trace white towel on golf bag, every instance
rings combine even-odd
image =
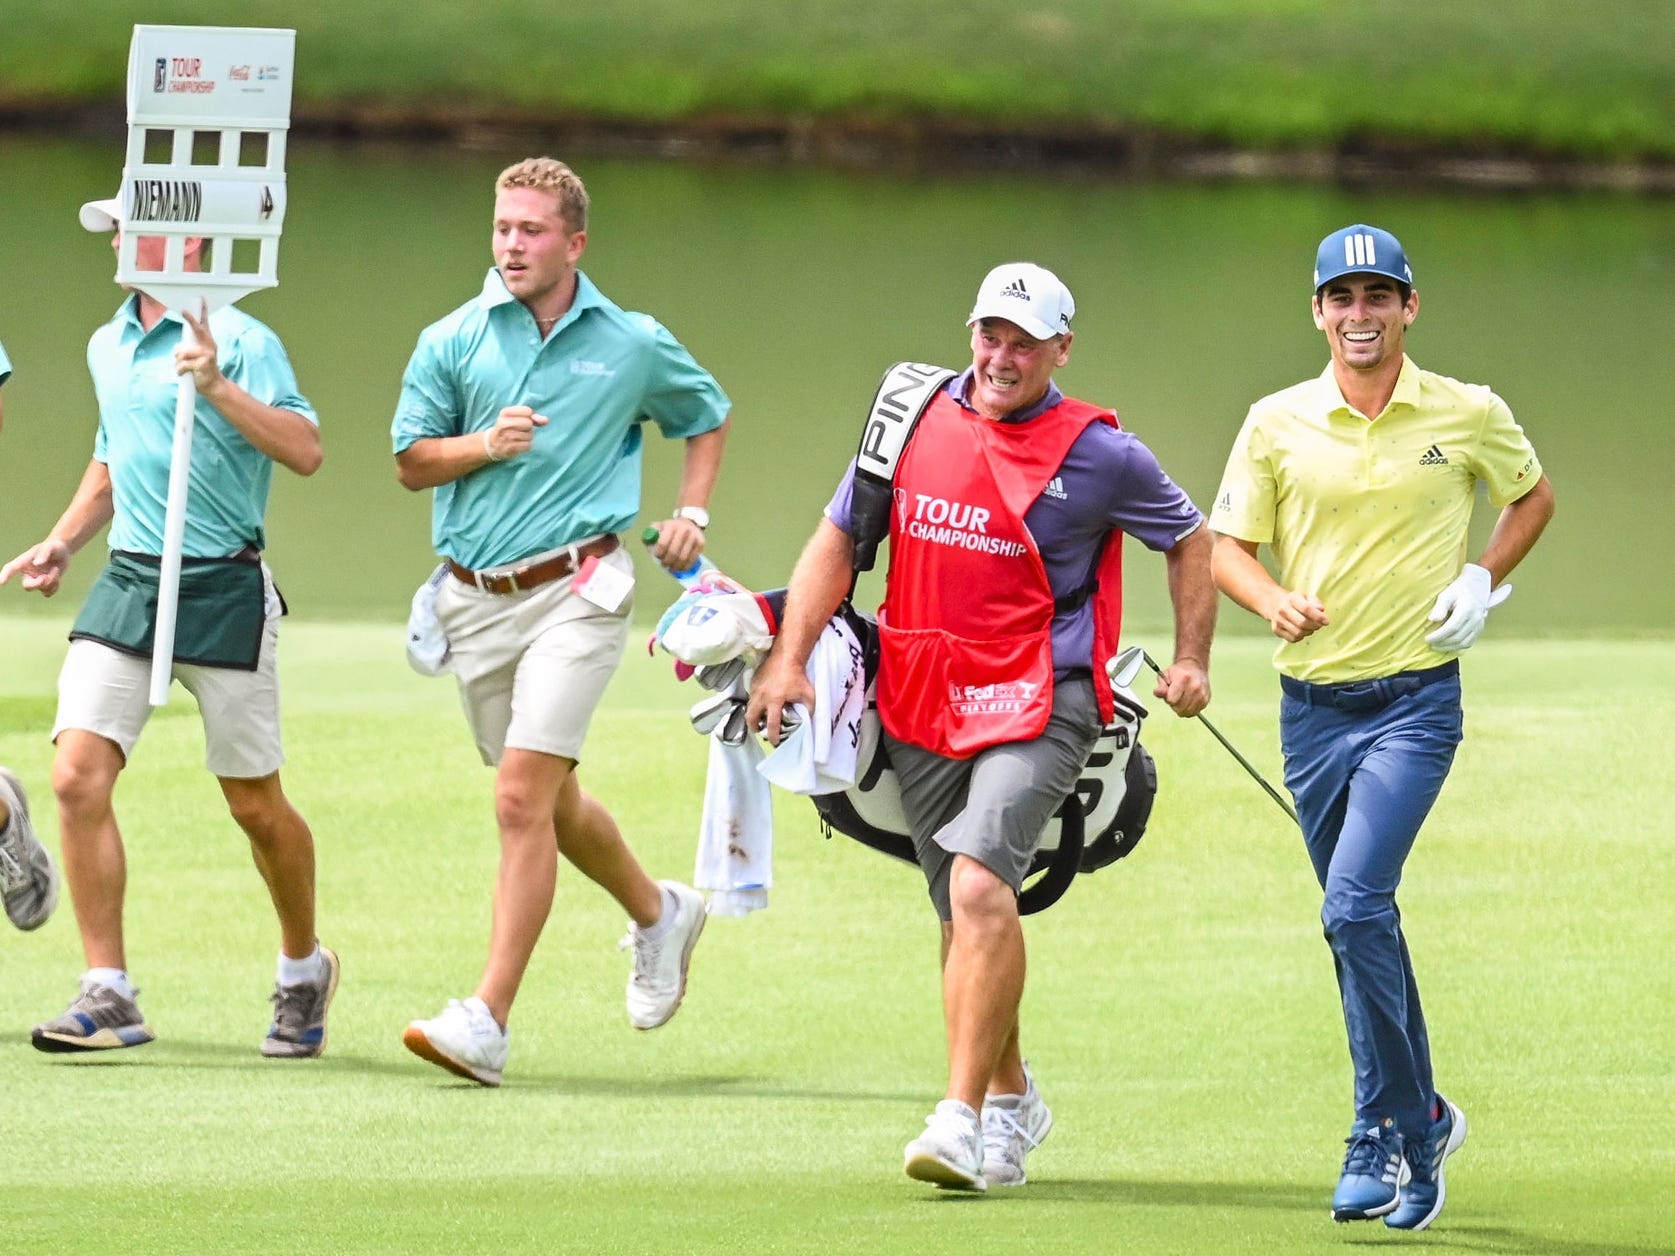
[[[816,711],[813,717],[801,705],[794,707],[802,721],[756,769],[772,783],[797,794],[816,795],[840,792],[855,786],[860,728],[865,706],[864,655],[856,635],[842,619],[834,618],[826,625],[811,654],[807,672],[815,694]]]
[[[728,746],[712,734],[694,874],[694,887],[710,892],[709,915],[738,917],[767,906],[768,891],[772,883],[772,830],[770,785],[756,770],[765,755],[756,738],[748,735],[741,746]]]

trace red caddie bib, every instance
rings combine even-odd
[[[1020,423],[1000,423],[969,413],[944,393],[933,400],[920,421],[895,475],[886,596],[878,616],[880,647],[877,711],[886,730],[899,739],[950,757],[966,758],[989,746],[1038,737],[1051,713],[1053,666],[1050,631],[1055,601],[1039,552],[1022,519],[1057,470],[1072,444],[1091,421],[1116,422],[1110,413],[1068,398],[1034,419]],[[1114,532],[1101,559],[1096,607],[1096,652],[1116,639],[1111,610],[1120,610],[1120,534]],[[1094,667],[1102,718],[1110,719],[1109,688],[1100,665]]]

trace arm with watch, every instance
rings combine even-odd
[[[685,440],[685,456],[678,504],[668,518],[651,524],[658,531],[658,539],[651,549],[652,555],[669,571],[681,571],[690,567],[705,549],[705,530],[710,522],[707,504],[718,474],[726,435],[730,427],[730,419],[717,428]]]

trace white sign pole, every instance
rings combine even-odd
[[[166,505],[150,688],[150,706],[159,707],[166,705],[171,684],[180,577],[189,486],[190,458],[197,398],[194,375],[187,373],[179,378]],[[196,337],[190,326],[183,323],[181,345],[188,348],[196,346]]]
[[[122,187],[117,281],[151,296],[171,312],[217,310],[254,291],[277,286],[277,254],[286,201],[284,164],[294,66],[294,31],[247,28],[135,26],[130,50],[128,88],[128,148]],[[196,395],[193,376],[180,377],[171,461],[149,698],[152,706],[165,706],[172,676]],[[140,236],[162,236],[166,242],[163,270],[138,270],[136,244]],[[211,257],[208,269],[186,266],[185,241],[205,240]],[[191,347],[194,333],[182,323],[182,346]]]

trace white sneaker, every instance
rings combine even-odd
[[[39,927],[52,915],[58,896],[58,873],[49,853],[35,836],[30,817],[27,796],[20,779],[7,768],[0,767],[0,800],[4,800],[10,815],[6,828],[0,834],[0,894],[7,917],[20,930],[29,931]]]
[[[970,1106],[958,1100],[945,1099],[937,1103],[932,1114],[926,1118],[927,1131],[906,1145],[904,1169],[909,1178],[932,1183],[942,1188],[984,1191],[987,1185],[984,1175],[984,1147],[977,1114]]]
[[[983,1152],[982,1172],[986,1181],[998,1187],[1025,1184],[1025,1160],[1028,1154],[1045,1139],[1053,1124],[1052,1114],[1040,1095],[1029,1067],[1024,1063],[1026,1089],[1022,1095],[993,1095],[986,1097],[981,1117]]]
[[[509,1050],[509,1031],[500,1027],[487,1007],[479,998],[473,996],[463,1001],[451,999],[444,1011],[434,1018],[412,1021],[404,1032],[403,1043],[411,1052],[462,1077],[490,1087],[499,1086]]]
[[[674,1016],[684,998],[690,955],[707,921],[704,900],[696,890],[674,881],[659,881],[658,886],[671,892],[676,900],[676,918],[671,928],[654,939],[647,939],[637,925],[631,924],[618,949],[633,949],[633,966],[626,988],[627,1013],[632,1024],[638,1030],[656,1029]]]

